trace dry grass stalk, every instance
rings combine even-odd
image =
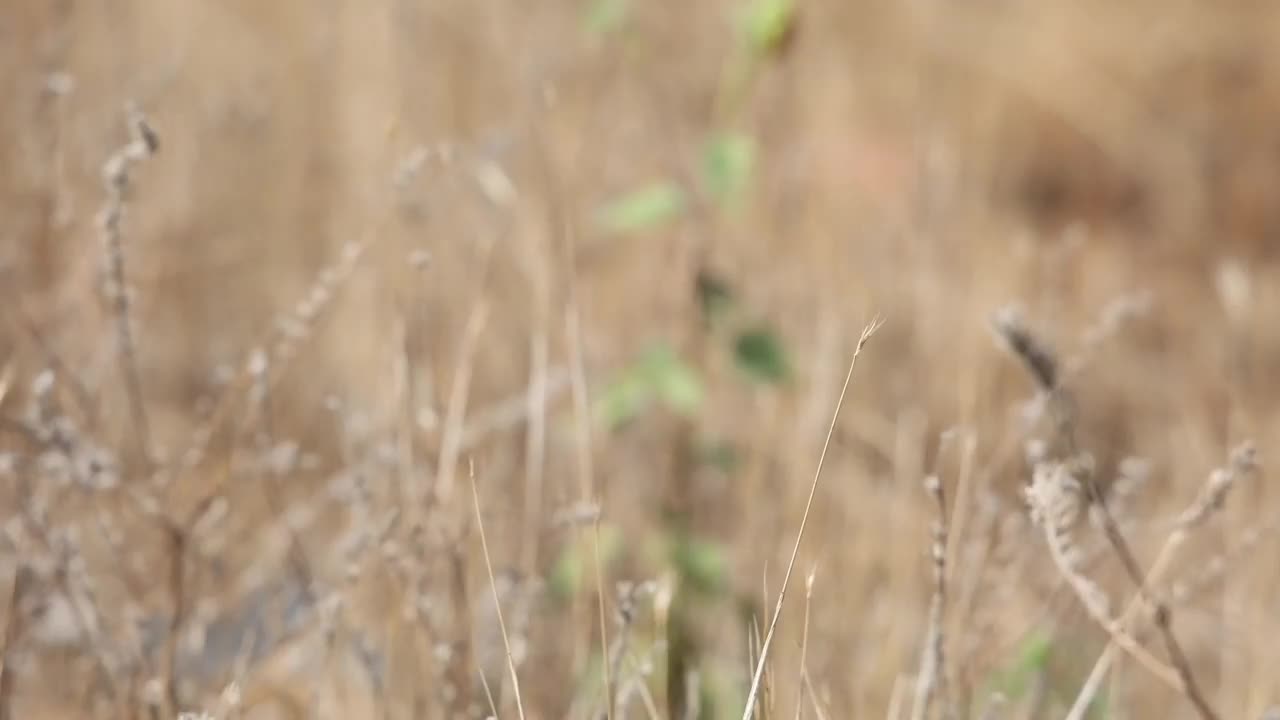
[[[799,676],[796,684],[797,694],[797,705],[795,715],[796,720],[802,720],[805,697],[805,685],[804,680],[808,672],[807,660],[808,654],[810,618],[813,590],[816,578],[816,568],[811,570],[806,579],[805,590],[805,607],[802,628],[799,670]]]
[[[483,691],[491,713],[491,718],[497,720],[500,716],[497,703],[485,673],[482,669],[478,669],[477,673],[482,685]]]
[[[1081,347],[1065,361],[1062,374],[1065,381],[1069,381],[1082,375],[1103,345],[1110,339],[1117,336],[1131,321],[1148,313],[1153,303],[1151,293],[1139,292],[1115,298],[1105,306],[1095,324],[1086,329],[1081,340]]]
[[[637,672],[637,677],[625,680],[622,675],[622,666],[630,652],[630,641],[638,609],[638,601],[643,597],[653,595],[657,583],[647,582],[638,584],[624,581],[618,584],[613,646],[608,657],[608,675],[615,680],[616,696],[603,702],[613,705],[612,709],[607,708],[602,712],[592,713],[596,717],[607,717],[610,712],[619,709],[625,710],[630,694],[637,693],[643,696],[647,695],[642,674]],[[652,705],[651,699],[645,698],[646,710]]]
[[[754,711],[760,689],[760,685],[768,657],[768,653],[782,610],[790,577],[793,571],[812,505],[821,476],[821,472],[835,427],[859,356],[864,346],[884,324],[877,318],[864,328],[856,346],[849,367],[816,468],[797,535],[770,623],[769,627],[762,644],[744,709],[743,720],[750,720]]]
[[[416,549],[416,561],[411,564],[411,584],[421,599],[428,596],[428,553],[439,553],[447,558],[450,576],[448,581],[454,619],[454,649],[449,658],[449,682],[458,712],[465,712],[469,701],[467,690],[473,669],[475,648],[471,638],[472,608],[467,572],[465,540],[468,530],[467,515],[454,513],[451,505],[462,449],[461,441],[468,411],[475,360],[481,338],[489,316],[490,306],[484,294],[482,281],[480,290],[472,302],[457,353],[441,436],[441,442],[434,482],[430,496],[411,503],[409,524],[410,542]],[[483,266],[487,272],[492,254],[492,243],[484,253]],[[429,624],[422,617],[422,630]],[[429,525],[430,518],[438,521]],[[414,702],[425,702],[424,697]]]
[[[447,406],[433,498],[433,503],[435,507],[447,508],[455,483],[457,467],[461,454],[461,442],[470,392],[475,356],[489,313],[489,305],[482,298],[477,300],[469,316],[459,348],[452,385]]]
[[[770,720],[774,706],[773,681],[773,670],[767,666],[761,682],[755,716],[757,720]],[[758,617],[753,617],[747,628],[747,666],[749,670],[753,668],[761,656],[760,651],[763,643],[759,621]],[[684,716],[692,720],[698,717],[696,702],[691,700],[686,706]],[[767,606],[767,592],[765,598]],[[690,670],[694,674],[697,670]]]
[[[604,591],[605,569],[601,554],[601,535],[600,524],[603,513],[603,499],[595,486],[593,455],[592,419],[587,384],[580,311],[576,295],[576,288],[571,275],[568,306],[566,310],[566,332],[570,358],[570,374],[575,420],[576,471],[578,476],[580,501],[583,505],[595,508],[592,518],[590,534],[596,582],[597,614],[602,657],[608,657],[609,645]],[[612,679],[606,664],[603,685],[608,720],[613,719],[613,700]],[[582,529],[579,534],[585,538],[586,530]]]
[[[960,463],[950,523],[947,533],[947,542],[944,559],[949,580],[955,577],[962,567],[960,555],[967,537],[968,524],[972,516],[991,521],[990,506],[974,506],[974,468],[978,441],[975,433],[965,428],[960,428],[948,431],[943,445],[959,442]],[[972,600],[971,595],[966,598],[966,589],[962,587],[958,594],[962,600]],[[962,611],[967,609],[968,605],[963,602],[956,607]]]
[[[459,444],[462,454],[474,449],[484,441],[499,433],[510,430],[533,421],[530,413],[535,403],[545,408],[557,397],[572,389],[572,380],[566,367],[547,368],[539,385],[532,385],[506,399],[498,401],[488,407],[477,409],[470,417],[461,434]]]
[[[1280,523],[1272,520],[1248,528],[1242,532],[1238,543],[1224,552],[1209,559],[1201,569],[1194,576],[1176,581],[1171,584],[1170,595],[1171,601],[1178,604],[1183,603],[1202,592],[1223,578],[1233,561],[1248,557],[1264,539],[1280,531]]]
[[[760,720],[770,720],[775,716],[776,696],[775,670],[772,665],[766,664],[760,692],[759,712],[758,716]],[[762,647],[762,640],[759,616],[753,615],[750,627],[751,639],[754,643],[754,647],[758,650]],[[762,602],[761,607],[768,607],[770,595],[768,584],[769,572],[767,561],[761,571],[762,590],[761,597]]]
[[[13,707],[15,683],[14,669],[11,665],[17,653],[17,646],[23,635],[23,621],[22,608],[24,596],[32,582],[30,569],[20,564],[14,573],[4,628],[3,637],[0,641],[0,720],[14,720],[15,716]]]
[[[807,693],[812,708],[817,720],[828,720],[831,714],[824,706],[814,686],[811,675],[807,666],[803,669],[803,688]]]
[[[519,719],[524,720],[525,714],[516,665],[503,614],[490,554],[488,549],[474,469],[474,461],[469,461],[469,470],[476,522],[487,573],[491,589],[506,656],[507,664],[513,686],[514,698]]]
[[[168,584],[171,600],[172,613],[165,645],[165,696],[168,703],[168,714],[175,714],[183,709],[179,690],[178,647],[185,621],[189,601],[186,592],[186,568],[187,538],[183,529],[173,526],[164,528],[169,544],[169,571]]]
[[[526,437],[525,476],[524,551],[521,565],[525,572],[534,572],[537,564],[542,514],[547,443],[547,378],[549,343],[546,331],[541,329],[531,337],[530,390],[528,394],[528,413],[529,423]]]
[[[946,563],[947,529],[945,495],[940,478],[936,475],[929,475],[925,481],[925,486],[935,503],[935,517],[932,529],[931,555],[934,585],[934,590],[931,600],[925,644],[920,670],[917,676],[912,716],[912,720],[923,720],[929,716],[929,709],[936,695],[944,700],[943,715],[948,716],[951,709],[945,705],[947,688],[944,621],[946,597]]]

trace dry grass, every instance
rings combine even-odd
[[[1169,5],[1148,0],[938,5],[806,0],[780,37],[742,35],[741,12],[766,0],[682,4],[605,0],[542,3],[404,2],[45,2],[13,0],[0,26],[0,558],[0,717],[339,717],[718,718],[753,717],[1259,718],[1279,703],[1275,494],[1261,476],[1280,428],[1271,371],[1280,355],[1280,56],[1271,51],[1280,16],[1267,2]],[[872,316],[885,317],[823,450],[846,363]],[[784,598],[795,566],[810,568],[804,603]],[[647,187],[647,207],[609,215],[610,204]]]

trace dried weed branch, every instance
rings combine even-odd
[[[128,119],[131,140],[109,157],[102,167],[102,176],[107,195],[106,203],[98,219],[102,240],[104,265],[103,292],[112,309],[116,325],[116,338],[132,420],[143,462],[149,462],[152,453],[150,428],[143,396],[135,338],[132,322],[132,300],[128,284],[122,227],[133,166],[153,156],[159,149],[158,136],[138,109],[130,107]]]
[[[993,322],[996,332],[1027,368],[1048,397],[1049,407],[1068,458],[1067,463],[1059,463],[1037,472],[1028,493],[1034,511],[1039,514],[1056,563],[1093,616],[1106,627],[1116,642],[1141,660],[1144,653],[1120,623],[1111,620],[1095,586],[1078,570],[1065,533],[1078,515],[1079,507],[1054,506],[1068,496],[1078,496],[1083,488],[1083,499],[1096,511],[1106,538],[1129,578],[1137,588],[1139,597],[1149,608],[1177,675],[1177,687],[1195,707],[1201,718],[1208,720],[1218,718],[1197,684],[1189,661],[1172,630],[1171,610],[1151,594],[1141,567],[1119,527],[1095,478],[1091,465],[1080,451],[1076,437],[1070,395],[1060,383],[1054,354],[1030,330],[1016,313],[1006,310],[997,314]],[[1153,672],[1163,674],[1160,663],[1150,664],[1144,661]]]
[[[1244,443],[1232,452],[1228,466],[1213,470],[1196,499],[1176,520],[1174,529],[1167,538],[1146,576],[1146,585],[1150,587],[1159,581],[1171,563],[1177,552],[1195,529],[1204,523],[1223,506],[1227,494],[1243,478],[1253,473],[1257,469],[1256,451],[1251,443]],[[1100,689],[1114,659],[1115,646],[1109,643],[1095,664],[1067,716],[1067,720],[1078,720],[1084,716]],[[1126,630],[1143,604],[1143,598],[1139,595],[1131,601],[1120,621],[1120,627]]]
[[[1045,539],[1056,568],[1080,600],[1091,617],[1109,633],[1116,644],[1131,654],[1154,675],[1175,690],[1182,691],[1183,686],[1176,671],[1152,655],[1110,617],[1110,600],[1106,594],[1083,570],[1083,554],[1072,536],[1083,514],[1084,496],[1080,481],[1064,464],[1043,464],[1037,467],[1026,493],[1033,521],[1043,529]]]
[[[946,570],[947,529],[945,496],[940,478],[936,475],[929,475],[924,484],[935,504],[935,517],[932,528],[931,554],[934,588],[929,613],[925,647],[917,679],[912,716],[913,720],[922,720],[929,716],[929,710],[936,695],[946,699],[947,683],[944,648],[945,644],[944,619],[946,596]],[[944,705],[943,716],[949,716],[950,708]]]

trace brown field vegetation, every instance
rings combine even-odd
[[[1278,517],[1265,469],[1280,430],[1280,198],[1280,9],[1270,2],[888,2],[820,0],[633,1],[6,0],[0,19],[0,682],[0,718],[157,718],[202,711],[219,718],[738,718],[750,700],[757,718],[1262,718],[1280,704]]]

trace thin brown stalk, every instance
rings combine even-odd
[[[821,476],[821,472],[839,416],[859,355],[867,342],[882,325],[881,320],[877,319],[864,328],[856,346],[849,367],[816,468],[796,538],[770,624],[756,666],[743,715],[743,720],[750,720],[754,711],[770,648],[782,610],[790,577],[793,572],[801,543]]]
[[[482,670],[477,672],[489,707],[493,717],[495,720],[500,717],[496,702],[487,678],[485,673]]]
[[[397,394],[400,399],[400,424],[396,437],[397,445],[400,499],[406,505],[413,505],[424,496],[421,486],[421,479],[417,466],[414,449],[414,440],[417,430],[417,414],[419,406],[418,388],[415,379],[417,360],[411,336],[408,314],[402,306],[397,314],[395,326],[399,349],[395,359],[394,372],[397,382]]]
[[[773,716],[773,668],[765,663],[764,677],[760,685],[760,701],[755,703],[755,720],[771,720]],[[746,632],[748,636],[748,667],[753,667],[760,656],[760,648],[764,648],[764,639],[760,633],[760,619],[752,617],[751,624]],[[694,719],[698,716],[698,711],[694,710],[696,706],[693,700],[685,703],[685,716]],[[691,692],[686,692],[686,697],[695,697],[697,693]],[[768,605],[768,593],[765,593],[765,605]],[[693,669],[689,673],[696,673]]]
[[[811,706],[818,720],[828,720],[830,716],[830,712],[823,708],[813,682],[807,666],[802,669],[803,688],[807,691]]]
[[[535,572],[538,554],[538,540],[540,536],[546,451],[546,421],[548,341],[546,330],[540,328],[531,339],[530,390],[528,394],[529,425],[526,436],[524,541],[522,566],[525,572]]]
[[[592,521],[591,530],[596,585],[597,613],[602,657],[608,657],[609,648],[604,577],[605,572],[600,549],[601,543],[600,522],[603,515],[603,499],[594,478],[592,424],[584,358],[580,307],[576,278],[579,248],[573,209],[566,200],[574,194],[567,190],[548,148],[548,139],[539,114],[535,113],[531,121],[535,155],[551,213],[549,230],[563,242],[562,259],[567,281],[567,296],[566,320],[570,362],[570,383],[574,407],[575,423],[576,466],[581,503],[598,508]],[[603,679],[607,718],[612,720],[614,695],[609,670],[606,665]],[[580,530],[580,535],[585,538],[585,530]]]
[[[598,618],[602,657],[608,657],[609,645],[604,592],[604,575],[605,571],[600,552],[600,520],[603,513],[603,499],[595,497],[592,452],[591,416],[587,390],[582,345],[580,312],[576,302],[576,294],[571,285],[569,306],[566,315],[567,332],[571,359],[571,383],[577,433],[577,469],[579,477],[581,501],[602,509],[594,514],[591,525],[593,556],[595,572]],[[603,687],[606,704],[606,718],[612,720],[614,696],[610,671],[607,664],[604,668]]]
[[[640,698],[648,720],[660,720],[661,716],[657,706],[657,703],[652,693],[647,686],[643,677],[637,677],[631,681],[630,686]]]
[[[517,671],[504,619],[483,523],[480,502],[475,474],[474,461],[469,461],[469,475],[472,492],[474,509],[478,532],[497,617],[506,655],[508,669],[511,677],[518,716],[522,720],[525,716]]]
[[[760,656],[759,649],[762,645],[762,641],[758,617],[753,616],[746,629],[747,639],[747,667],[749,671],[754,667]],[[768,693],[767,675],[763,682],[761,694],[766,697]],[[766,714],[761,710],[756,713],[757,719]],[[686,717],[697,717],[692,713],[686,711]]]
[[[461,434],[466,414],[475,354],[488,316],[488,304],[481,298],[472,309],[466,325],[460,346],[444,423],[440,454],[435,483],[434,499],[437,506],[445,507],[451,495],[455,481],[457,466],[461,451]]]
[[[774,669],[767,663],[760,691],[759,716],[762,720],[770,720],[773,716],[775,697],[774,687],[776,687]],[[768,565],[767,560],[762,570],[762,607],[768,607],[770,595],[768,584]],[[752,631],[754,635],[754,641],[758,649],[763,647],[759,618],[753,616]]]
[[[525,436],[525,475],[523,533],[521,567],[528,573],[533,573],[537,562],[543,509],[547,446],[547,414],[550,345],[548,329],[551,316],[551,266],[540,243],[524,245],[523,263],[529,286],[532,319],[529,341],[529,388],[525,404],[528,420]]]
[[[1233,562],[1248,557],[1264,539],[1280,531],[1280,522],[1270,519],[1262,523],[1251,526],[1239,534],[1239,543],[1212,558],[1191,577],[1185,578],[1172,583],[1170,594],[1172,601],[1181,604],[1205,591],[1216,581],[1223,579]]]
[[[541,403],[545,408],[555,398],[572,388],[572,380],[566,368],[558,367],[553,369],[549,368],[544,372],[542,386],[531,386],[485,408],[478,408],[469,418],[461,433],[460,448],[464,454],[498,433],[508,431],[530,422],[529,412],[533,401],[532,396],[537,393],[542,395]]]
[[[807,657],[812,598],[816,575],[816,569],[812,569],[806,579],[805,592],[805,602],[800,651],[799,674],[797,685],[797,703],[795,715],[795,720],[802,720],[805,697],[805,688],[804,679],[807,673]]]
[[[470,594],[471,590],[467,575],[467,561],[466,550],[461,540],[465,535],[464,529],[459,529],[457,539],[443,549],[447,556],[449,574],[449,589],[454,615],[454,626],[453,651],[449,657],[448,682],[452,683],[455,693],[456,711],[464,711],[468,700],[465,693],[471,670],[475,665],[477,650],[473,641],[473,630],[475,623]],[[415,688],[415,703],[426,703],[425,689]],[[424,616],[420,614],[424,629],[430,630]],[[419,588],[415,592],[423,593],[425,589]],[[440,635],[445,634],[441,628]]]
[[[3,370],[0,373],[0,407],[3,407],[4,401],[12,387],[12,383],[15,372],[15,365],[11,358],[5,365]]]
[[[12,720],[16,717],[13,710],[13,702],[15,683],[14,673],[10,663],[16,645],[23,631],[21,608],[23,600],[31,581],[31,572],[25,565],[19,564],[13,579],[3,637],[0,641],[0,720]]]
[[[949,576],[954,577],[960,562],[960,553],[963,545],[962,541],[968,528],[967,523],[973,513],[973,482],[977,443],[977,438],[972,432],[961,430],[960,466],[953,505],[951,525],[948,532],[945,559]]]
[[[192,530],[206,514],[217,498],[211,495],[197,505],[185,522],[164,517],[159,520],[168,544],[169,561],[167,587],[172,608],[164,650],[164,691],[171,713],[175,714],[181,711],[179,660],[179,643],[187,618],[192,593],[187,585],[187,558],[192,545]]]
[[[169,708],[170,715],[174,716],[182,710],[179,690],[178,647],[185,619],[187,604],[185,586],[187,539],[185,531],[173,524],[168,524],[165,529],[169,545],[169,569],[168,586],[172,606],[172,610],[165,647],[165,693]]]
[[[619,584],[615,624],[617,629],[611,652],[608,658],[608,674],[617,681],[618,687],[616,696],[612,703],[615,707],[625,707],[624,687],[622,683],[622,665],[630,651],[630,638],[637,610],[637,603],[641,595],[649,591],[648,585],[638,585],[628,582]]]

